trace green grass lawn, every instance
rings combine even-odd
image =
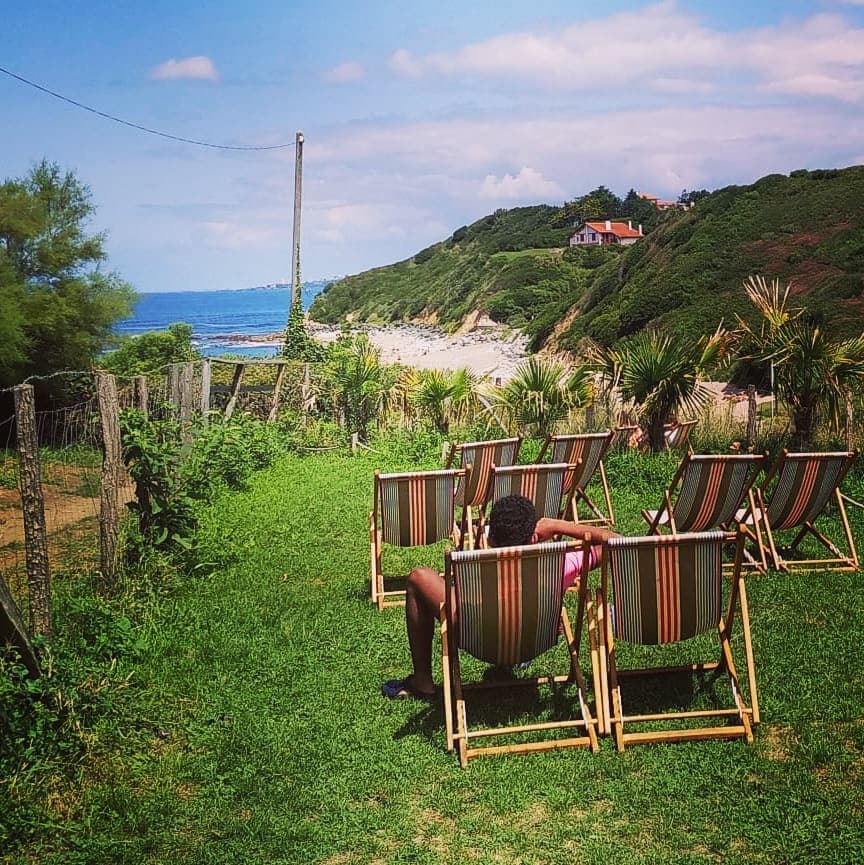
[[[291,455],[254,479],[248,492],[224,496],[207,511],[200,535],[204,567],[170,600],[163,599],[152,629],[141,635],[147,647],[134,678],[133,717],[126,718],[114,749],[91,757],[68,822],[28,860],[50,863],[441,863],[850,863],[864,862],[864,583],[860,574],[755,575],[747,582],[763,720],[752,746],[739,741],[640,746],[619,754],[607,738],[596,755],[584,750],[477,759],[464,770],[446,750],[441,706],[383,700],[380,683],[410,670],[402,609],[378,612],[368,603],[368,525],[373,469],[396,470],[418,465],[402,456]],[[608,466],[620,531],[641,534],[640,507],[656,507],[677,460],[614,457]],[[856,535],[864,542],[862,511],[852,509]]]

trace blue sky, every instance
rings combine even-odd
[[[604,183],[622,197],[631,188],[673,198],[683,189],[713,189],[799,168],[838,167],[864,163],[864,0],[757,2],[555,2],[278,0],[124,3],[102,0],[39,0],[7,10],[0,33],[0,67],[104,112],[178,136],[224,144],[269,145],[293,140],[297,129],[305,133],[301,266],[304,279],[327,278],[401,260],[497,208],[564,201]],[[154,137],[90,114],[0,74],[0,176],[17,178],[43,157],[72,170],[91,188],[98,210],[92,228],[107,231],[110,265],[142,292],[234,288],[275,281],[290,276],[294,149],[254,152],[216,151]]]

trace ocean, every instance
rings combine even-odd
[[[150,331],[166,329],[171,323],[182,322],[192,325],[194,346],[205,356],[215,356],[228,353],[248,357],[267,357],[278,353],[282,341],[248,343],[233,341],[232,336],[265,335],[285,332],[290,301],[290,287],[280,283],[274,287],[259,287],[231,290],[169,292],[141,294],[132,316],[118,323],[114,329],[115,333],[125,336],[136,335]],[[308,309],[313,299],[332,280],[302,283],[302,304],[304,310]]]

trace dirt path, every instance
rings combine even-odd
[[[100,507],[100,497],[87,497],[68,493],[65,488],[49,484],[43,484],[46,526],[49,538],[67,526],[73,525],[87,518],[98,519]],[[0,567],[7,567],[18,562],[23,555],[24,529],[20,492],[16,489],[0,488]],[[134,498],[134,489],[131,482],[120,489],[121,506]]]

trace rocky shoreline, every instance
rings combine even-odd
[[[519,364],[526,356],[527,337],[515,330],[503,326],[485,327],[461,334],[451,335],[431,325],[410,324],[406,325],[353,325],[352,332],[366,332],[373,343],[381,349],[382,360],[388,363],[399,363],[420,369],[454,369],[466,367],[476,373],[504,381],[512,377]],[[263,335],[234,334],[224,337],[225,341],[237,344],[280,345],[284,337],[283,332]],[[341,326],[307,323],[307,329],[313,338],[323,343],[333,342],[341,333]]]

